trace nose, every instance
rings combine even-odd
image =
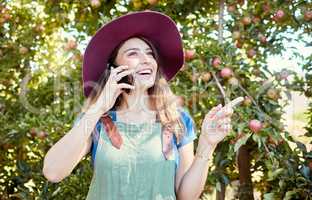
[[[150,62],[150,59],[148,54],[143,52],[142,52],[140,57],[142,62],[147,63],[145,62]]]

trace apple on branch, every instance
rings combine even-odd
[[[230,78],[233,74],[233,72],[231,68],[226,67],[222,69],[220,73],[220,76],[225,79]]]
[[[196,54],[196,50],[194,49],[189,49],[184,51],[184,56],[186,61],[190,61],[190,60],[194,59],[194,58]]]
[[[259,120],[255,119],[252,120],[251,119],[248,125],[251,131],[255,133],[257,133],[263,128],[262,124]]]
[[[220,57],[215,56],[214,58],[213,56],[211,63],[214,68],[219,68],[219,66],[220,66],[222,62]]]

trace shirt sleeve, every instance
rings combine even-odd
[[[184,125],[186,129],[185,133],[180,142],[177,146],[178,149],[187,144],[191,142],[197,138],[196,131],[195,123],[194,122],[192,118],[188,112],[189,111],[183,110],[179,111],[181,112],[181,118]]]

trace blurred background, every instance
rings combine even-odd
[[[224,104],[237,97],[244,96],[245,100],[242,105],[236,108],[233,117],[233,130],[218,146],[211,161],[205,189],[200,199],[312,199],[312,71],[312,0],[272,0],[268,1],[226,0],[95,0],[88,1],[67,0],[2,0],[0,4],[0,192],[0,200],[18,199],[85,199],[92,176],[92,169],[89,155],[75,168],[71,175],[59,183],[51,183],[42,176],[43,159],[48,149],[70,129],[84,102],[81,72],[84,50],[90,39],[100,27],[111,20],[128,12],[148,9],[163,12],[176,21],[183,39],[185,63],[182,69],[170,83],[180,105],[189,111],[196,124],[198,136],[203,117],[213,107],[220,103]]]

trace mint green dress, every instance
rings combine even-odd
[[[179,166],[180,161],[178,150],[185,145],[191,142],[197,138],[195,125],[191,116],[187,110],[180,110],[182,122],[186,128],[185,134],[179,144],[174,136],[172,141],[173,145],[174,155],[171,159],[166,159],[162,151],[162,128],[160,122],[152,123],[131,124],[127,123],[119,122],[114,111],[109,112],[123,139],[123,143],[120,149],[114,148],[105,132],[103,124],[99,121],[96,125],[92,135],[92,144],[90,152],[94,172],[87,197],[87,200],[169,200],[176,199],[174,190],[175,186],[175,175]],[[75,121],[74,125],[78,124],[84,113],[81,113]]]
[[[105,132],[104,128],[100,128],[100,136],[96,150],[94,168],[94,172],[87,197],[87,200],[172,200],[176,199],[174,190],[175,174],[175,160],[166,160],[162,152],[161,135],[161,126],[160,122],[150,123],[132,124],[116,121],[114,121],[123,139],[123,143],[120,149],[115,148],[111,143]]]

